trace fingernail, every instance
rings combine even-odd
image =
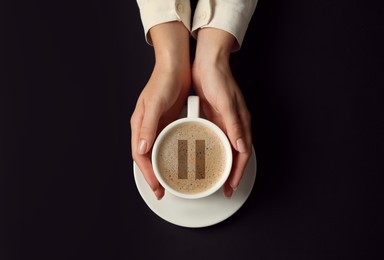
[[[232,197],[233,190],[232,188],[228,194],[225,194],[225,196],[228,200],[229,199]]]
[[[143,139],[142,139],[139,144],[139,154],[143,155],[144,154],[145,154],[147,147],[147,142]]]
[[[238,187],[232,183],[230,183],[230,187],[231,187],[233,191],[236,191]]]
[[[154,192],[157,199],[157,200],[161,200],[163,196],[162,195],[159,189],[156,189]]]
[[[244,140],[242,138],[238,138],[240,139],[237,139],[236,143],[238,152],[242,153],[246,152],[246,146]]]

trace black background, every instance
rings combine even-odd
[[[130,129],[129,120],[137,98],[150,75],[154,61],[153,48],[146,44],[136,0],[85,1],[42,1],[0,1],[0,259],[173,259],[179,257],[186,259],[383,259],[383,222],[384,90],[384,9],[382,1],[306,1],[260,0],[250,24],[241,50],[232,56],[233,73],[244,93],[253,117],[253,135],[258,164],[256,183],[249,198],[241,209],[228,219],[216,225],[200,229],[183,228],[164,221],[150,210],[140,196],[134,183],[130,147]],[[193,54],[194,42],[191,38]]]

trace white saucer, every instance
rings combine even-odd
[[[253,188],[256,176],[256,155],[253,147],[252,155],[248,163],[241,181],[236,191],[234,191],[232,197],[229,199],[224,196],[222,188],[208,197],[201,199],[183,199],[166,192],[164,196],[161,200],[157,200],[154,194],[145,180],[138,166],[134,163],[134,178],[139,192],[143,199],[151,210],[163,219],[173,224],[184,227],[197,228],[209,226],[216,224],[228,218],[236,212],[245,202],[249,196]]]

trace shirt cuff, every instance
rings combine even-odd
[[[136,0],[139,7],[141,19],[144,29],[145,38],[148,44],[152,45],[152,40],[150,36],[149,31],[153,26],[163,23],[175,21],[179,21],[183,23],[186,28],[190,31],[190,27],[191,9],[189,0]]]
[[[192,36],[197,39],[197,29],[209,27],[225,30],[236,38],[236,40],[232,48],[232,52],[238,51],[241,47],[243,41],[250,21],[255,10],[258,0],[218,0],[214,1],[206,0],[199,0],[195,10],[192,28]]]

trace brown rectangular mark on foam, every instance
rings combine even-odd
[[[187,179],[188,177],[187,171],[188,167],[188,160],[187,156],[188,145],[187,140],[178,140],[178,178],[181,179]]]
[[[205,140],[196,140],[195,145],[196,143],[196,162],[195,164],[196,174],[195,178],[198,179],[205,179]]]

